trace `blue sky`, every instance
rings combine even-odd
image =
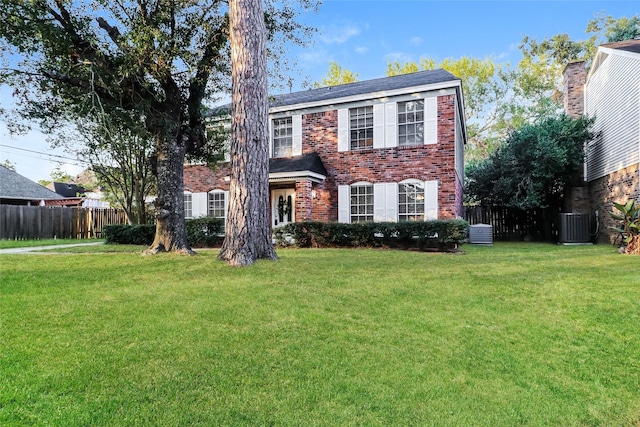
[[[317,14],[310,13],[301,17],[304,22],[319,29],[310,47],[290,47],[288,56],[297,63],[296,71],[292,73],[294,91],[305,89],[304,83],[318,81],[328,72],[330,60],[357,74],[363,80],[384,76],[388,61],[416,61],[424,57],[440,59],[468,56],[479,58],[491,57],[500,62],[518,63],[520,56],[518,46],[525,35],[541,40],[559,33],[565,33],[577,40],[586,38],[586,25],[598,13],[603,12],[616,18],[640,14],[640,1],[506,1],[360,0],[325,0]],[[68,157],[66,153],[50,149],[43,135],[37,131],[15,137],[9,135],[4,124],[0,123],[0,161],[9,160],[16,165],[17,172],[33,180],[48,179],[51,171],[62,161],[62,167],[73,175],[82,170],[82,164],[61,159],[50,160],[47,156],[5,147],[10,146]],[[0,90],[0,106],[11,109],[10,90],[3,86]]]

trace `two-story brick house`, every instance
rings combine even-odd
[[[272,226],[276,227],[292,222],[305,220],[350,222],[420,220],[457,218],[462,215],[464,164],[463,152],[466,141],[463,95],[461,81],[446,71],[434,70],[285,94],[272,98],[269,111],[270,139],[270,182]],[[221,163],[213,171],[205,165],[185,165],[185,208],[187,217],[209,216],[226,217],[229,185],[229,164]]]

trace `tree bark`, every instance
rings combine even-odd
[[[195,254],[187,242],[185,224],[183,195],[184,191],[183,165],[185,154],[185,144],[180,143],[178,133],[161,135],[156,137],[157,160],[157,181],[158,193],[155,202],[156,233],[152,245],[146,250],[144,254],[155,254],[161,252],[174,252],[189,255]]]
[[[230,0],[229,8],[232,72],[232,126],[230,194],[229,209],[225,231],[226,235],[219,256],[223,260],[234,266],[252,265],[257,259],[278,259],[272,243],[269,204],[268,163],[268,100],[266,42],[266,30],[261,0]]]

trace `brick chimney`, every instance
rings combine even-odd
[[[584,61],[569,63],[565,68],[563,75],[563,97],[564,109],[568,116],[575,118],[582,116],[584,113],[584,86],[586,82],[586,70]]]

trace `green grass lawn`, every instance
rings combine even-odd
[[[216,259],[217,251],[203,251],[197,256],[110,254],[1,255],[0,262],[0,425],[221,426],[445,425],[450,426],[528,426],[640,425],[640,257],[619,255],[612,246],[567,247],[541,244],[497,244],[493,247],[463,246],[464,255],[378,250],[279,250],[280,262],[260,262],[249,268],[231,268]]]

